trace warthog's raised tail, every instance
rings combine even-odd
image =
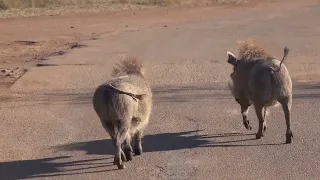
[[[281,68],[283,63],[287,56],[289,52],[289,48],[286,46],[284,49],[284,55],[280,63],[280,65],[278,69],[276,70],[272,67],[270,67],[273,72],[279,72]]]
[[[125,92],[115,87],[111,84],[107,84],[116,91],[121,94],[125,94],[132,97],[135,101],[140,100],[142,100],[144,96],[148,95],[146,94],[135,94],[127,92]]]

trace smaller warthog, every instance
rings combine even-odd
[[[152,104],[152,93],[150,85],[146,79],[143,66],[135,59],[129,58],[117,64],[113,71],[113,75],[115,79],[110,80],[99,86],[96,90],[93,97],[93,106],[103,126],[112,138],[116,150],[114,160],[114,165],[117,165],[119,170],[126,168],[122,161],[128,161],[132,160],[132,151],[136,155],[142,155],[142,146],[141,141],[143,137],[143,131],[147,125],[151,114]],[[132,136],[134,139],[134,147],[132,150],[131,141]]]
[[[284,55],[281,62],[268,54],[259,46],[255,45],[252,41],[245,41],[240,44],[239,52],[239,56],[235,57],[231,52],[227,51],[228,58],[227,62],[233,66],[233,71],[230,75],[231,79],[229,83],[229,87],[235,99],[240,105],[243,118],[243,123],[246,128],[250,130],[253,128],[249,124],[247,116],[249,108],[253,103],[259,123],[259,128],[255,139],[260,139],[266,130],[266,116],[267,108],[275,105],[279,102],[281,104],[285,115],[287,129],[286,130],[286,143],[291,143],[293,135],[290,127],[291,115],[290,117],[292,102],[292,81],[289,72],[283,62],[287,57],[289,50],[286,46],[284,49]]]

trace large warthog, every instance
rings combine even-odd
[[[255,139],[260,139],[266,130],[266,116],[267,108],[275,105],[279,102],[281,104],[284,112],[286,123],[286,143],[291,143],[293,135],[290,127],[291,115],[290,117],[292,102],[292,81],[289,72],[283,62],[287,57],[289,50],[286,46],[284,49],[284,55],[281,61],[278,60],[274,57],[266,53],[261,47],[256,45],[251,41],[245,41],[240,44],[239,52],[239,56],[235,57],[231,52],[227,51],[228,58],[227,62],[233,66],[233,71],[230,75],[231,79],[229,83],[229,87],[236,101],[240,104],[243,121],[245,128],[251,130],[252,128],[247,117],[249,108],[253,103],[259,123],[259,128]]]
[[[99,86],[96,90],[93,97],[93,106],[103,126],[112,138],[116,150],[114,158],[114,165],[117,165],[119,170],[125,168],[123,161],[128,161],[132,160],[132,152],[136,155],[142,155],[142,144],[143,132],[149,121],[152,107],[152,92],[149,84],[145,77],[144,69],[141,63],[135,59],[129,58],[117,64],[114,68],[113,75],[115,79],[110,80]],[[132,149],[131,143],[132,137],[134,140],[134,148]]]

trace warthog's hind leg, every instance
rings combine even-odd
[[[125,165],[124,165],[123,161],[126,161],[126,157],[122,149],[121,150],[121,146],[124,141],[126,137],[127,132],[128,134],[128,130],[129,128],[124,124],[123,124],[119,126],[119,132],[118,130],[115,141],[116,150],[114,163],[118,166],[118,169],[125,169]]]
[[[119,150],[121,150],[120,154],[121,152],[121,157],[122,161],[127,161],[124,151],[121,149]],[[116,157],[116,155],[114,158],[113,164],[116,165],[116,160],[117,162]]]
[[[263,136],[263,129],[264,121],[264,117],[262,113],[264,112],[262,112],[263,110],[263,106],[261,105],[255,104],[255,108],[256,114],[258,118],[259,122],[259,127],[258,131],[256,135],[256,139],[261,139]]]
[[[134,154],[137,155],[141,155],[143,151],[142,148],[142,141],[143,133],[141,130],[139,131],[135,134],[134,141],[135,141],[134,146]]]
[[[267,128],[266,121],[267,107],[264,107],[263,110],[263,116],[264,120],[263,127],[263,133],[265,133]]]
[[[133,152],[130,142],[131,144],[131,139],[130,135],[127,135],[127,137],[125,141],[124,148],[124,153],[127,161],[131,161],[132,159],[132,152]]]
[[[108,132],[112,139],[113,144],[117,151],[117,145],[116,140],[115,129],[113,129],[118,127],[113,127],[115,126],[111,123],[106,123],[102,120],[103,127],[104,127],[107,132]],[[127,161],[124,153],[122,149],[120,147],[120,152],[122,161]],[[116,165],[116,155],[114,158],[113,164]]]
[[[241,105],[241,111],[243,119],[243,123],[246,129],[251,130],[252,130],[252,128],[250,124],[248,123],[250,123],[248,119],[248,115],[249,107],[251,106],[247,105]]]
[[[287,128],[286,131],[286,143],[289,144],[292,142],[293,134],[291,130],[291,106],[292,102],[291,98],[289,98],[285,100],[280,102],[282,106],[284,112],[286,123]]]

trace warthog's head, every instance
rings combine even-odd
[[[249,71],[249,67],[245,64],[245,62],[240,59],[237,59],[235,55],[228,51],[227,52],[228,59],[227,62],[233,66],[233,71],[230,75],[230,79],[231,78],[228,83],[228,86],[236,102],[240,104],[249,105],[250,107],[251,103],[247,97],[246,98],[245,93],[247,82],[247,75]]]

